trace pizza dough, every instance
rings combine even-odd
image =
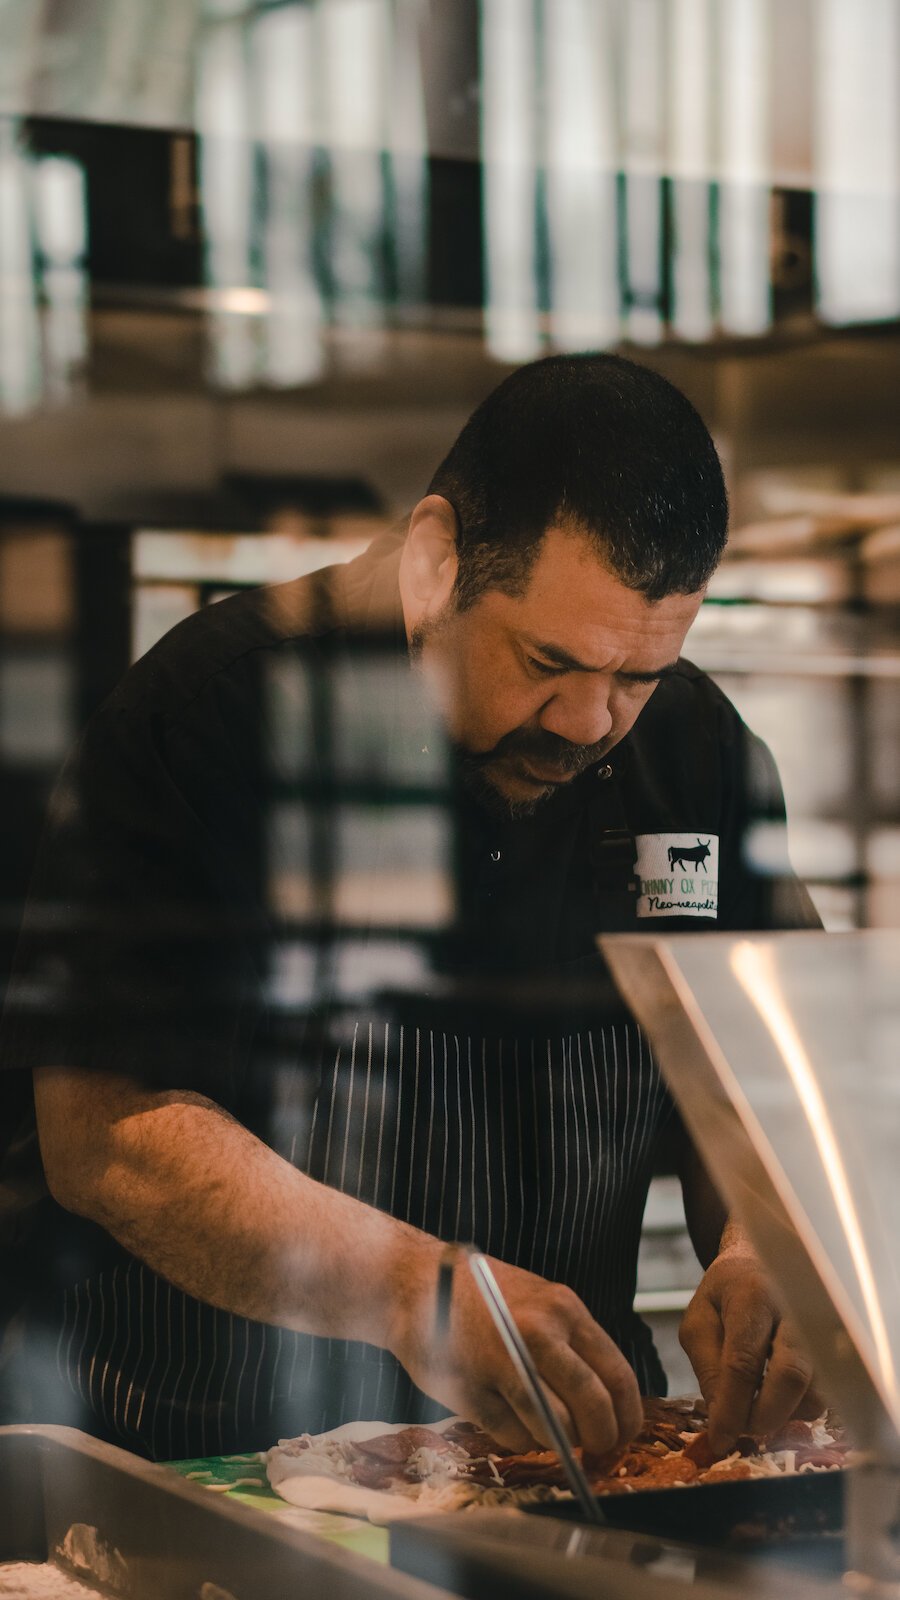
[[[430,1428],[372,1422],[347,1424],[327,1434],[282,1441],[266,1455],[270,1486],[288,1503],[306,1509],[345,1512],[381,1523],[405,1517],[466,1508],[512,1506],[571,1497],[559,1458],[550,1450],[511,1455],[476,1426],[453,1417]],[[645,1400],[644,1428],[628,1448],[602,1459],[587,1457],[583,1463],[595,1492],[602,1495],[705,1482],[830,1470],[845,1464],[850,1449],[833,1420],[824,1416],[814,1423],[792,1422],[766,1442],[743,1437],[729,1456],[717,1461],[710,1450],[702,1405],[694,1400]]]

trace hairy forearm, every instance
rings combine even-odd
[[[129,1081],[98,1074],[47,1070],[36,1074],[35,1093],[41,1144],[49,1186],[60,1203],[100,1224],[130,1252],[187,1293],[239,1315],[316,1334],[364,1340],[388,1347],[408,1280],[430,1270],[438,1249],[431,1238],[301,1174],[213,1103],[196,1094],[149,1092]]]

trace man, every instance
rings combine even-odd
[[[356,1417],[423,1418],[447,1407],[481,1423],[515,1449],[543,1432],[464,1270],[455,1274],[449,1333],[436,1334],[434,1297],[443,1239],[473,1238],[486,1250],[571,1436],[603,1452],[638,1428],[640,1391],[661,1392],[665,1381],[648,1332],[632,1312],[638,1238],[649,1179],[663,1138],[678,1151],[690,1228],[707,1271],[683,1333],[723,1448],[744,1428],[774,1428],[803,1401],[811,1376],[748,1245],[731,1225],[678,1125],[645,1041],[607,992],[594,938],[600,930],[814,926],[810,902],[792,876],[758,877],[743,848],[754,817],[781,812],[772,761],[712,684],[679,656],[726,537],[727,504],[719,464],[706,428],[684,398],[657,375],[614,356],[556,357],[513,373],[472,416],[400,537],[381,540],[348,568],[220,603],[178,628],[134,668],[90,726],[63,782],[36,892],[40,902],[77,908],[75,931],[25,935],[19,981],[52,976],[57,1002],[42,1019],[12,1025],[6,1062],[31,1067],[54,1262],[33,1299],[43,1409],[159,1457],[252,1447]],[[414,808],[394,827],[391,779],[359,806],[354,836],[334,773],[353,797],[356,753],[335,756],[337,705],[372,743],[367,782],[392,771],[419,794],[443,732],[451,753],[455,912],[431,963],[405,995],[355,981],[374,953],[398,859],[428,833]],[[350,854],[357,894],[376,870],[371,917],[356,909],[355,945],[333,952],[340,897],[332,871],[338,850]],[[320,918],[327,926],[299,1030],[272,1019],[309,948],[299,935]],[[373,702],[374,658],[353,649],[384,630],[398,633],[411,665]]]

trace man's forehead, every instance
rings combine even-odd
[[[638,617],[651,623],[676,623],[684,617],[693,615],[703,595],[703,590],[688,594],[675,592],[651,601],[640,589],[633,588],[608,562],[601,537],[593,537],[582,530],[562,525],[551,527],[542,538],[525,585],[518,597],[524,611],[531,611],[532,606],[558,603],[586,620],[593,608],[600,607],[600,614]]]
[[[653,602],[606,573],[600,574],[590,568],[569,572],[567,581],[558,581],[551,573],[544,582],[535,585],[507,609],[506,622],[527,647],[543,650],[549,657],[577,672],[605,670],[611,657],[622,652],[636,657],[635,666],[642,669],[648,657],[655,669],[666,665],[677,656],[702,600],[702,594],[668,596]]]

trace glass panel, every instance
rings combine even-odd
[[[314,917],[320,909],[320,898],[317,894],[313,868],[313,830],[310,809],[297,803],[275,803],[270,806],[266,831],[267,873],[269,900],[274,910],[285,918],[302,920]]]
[[[900,1251],[896,1223],[900,1207],[900,1078],[900,933],[794,934],[750,938],[679,936],[665,941],[605,940],[616,976],[658,1049],[662,1067],[716,1182],[768,1260],[833,1399],[853,1433],[874,1443],[882,1408],[900,1427]]]
[[[439,810],[414,807],[376,809],[345,807],[338,814],[337,870],[334,888],[334,913],[337,921],[383,925],[438,927],[448,923],[453,913],[453,889],[450,873],[449,819]]]
[[[12,764],[58,762],[63,759],[74,735],[74,728],[71,666],[67,658],[54,651],[32,651],[18,655],[8,652],[0,661],[0,757]]]
[[[46,633],[68,631],[74,620],[73,595],[72,551],[70,536],[60,532],[35,530],[21,533],[5,532],[0,539],[0,628],[13,633]]]
[[[192,586],[172,584],[141,585],[135,590],[132,612],[132,659],[136,661],[144,654],[178,623],[195,612],[199,605],[198,590]]]
[[[446,780],[448,764],[447,741],[435,714],[429,715],[422,687],[403,657],[373,654],[354,661],[337,663],[332,676],[333,702],[333,734],[335,771],[343,778],[397,786],[440,788]]]
[[[316,771],[313,712],[314,686],[311,671],[301,659],[284,654],[266,660],[263,693],[266,736],[266,754],[271,776],[283,782],[314,776]]]

